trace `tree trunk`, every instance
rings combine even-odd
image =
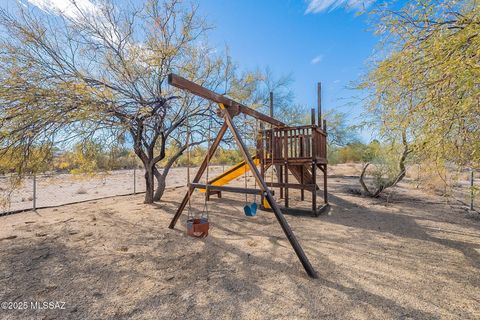
[[[146,204],[150,204],[154,202],[154,172],[152,167],[146,166],[145,167],[145,176],[146,190],[144,202]]]
[[[157,181],[157,186],[153,199],[155,201],[160,201],[164,194],[166,186],[166,176],[165,171],[162,175],[155,167],[154,172],[154,174]]]

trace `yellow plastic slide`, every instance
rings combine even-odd
[[[218,176],[208,181],[208,184],[216,186],[220,186],[224,185],[233,180],[243,175],[251,169],[245,161],[241,161]],[[260,160],[254,155],[253,161],[256,166],[260,164]],[[205,189],[199,189],[200,192],[205,192]]]

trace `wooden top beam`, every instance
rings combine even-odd
[[[248,107],[241,104],[233,100],[222,95],[216,93],[193,82],[175,74],[172,73],[168,75],[168,83],[180,89],[188,91],[193,94],[198,96],[212,101],[216,103],[221,103],[228,109],[232,109],[237,110],[242,113],[249,115],[255,118],[273,125],[279,127],[284,127],[287,125],[282,122]]]

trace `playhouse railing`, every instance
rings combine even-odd
[[[326,160],[326,134],[320,127],[308,125],[306,126],[279,128],[273,129],[273,149],[272,146],[272,130],[267,130],[263,131],[262,140],[265,152],[265,160],[272,160],[272,153],[274,162],[279,162],[287,160],[292,161],[306,161],[316,159],[322,162]]]

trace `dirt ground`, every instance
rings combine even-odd
[[[319,217],[286,216],[319,276],[317,280],[307,276],[272,213],[260,211],[256,217],[244,217],[242,208],[244,204],[243,195],[225,194],[223,199],[213,199],[208,207],[212,227],[208,238],[198,239],[185,236],[184,214],[174,230],[166,228],[186,188],[169,189],[162,204],[144,205],[142,195],[119,197],[0,217],[0,302],[65,302],[64,309],[22,310],[0,310],[0,319],[374,319],[480,319],[480,221],[466,218],[464,212],[446,204],[442,198],[422,193],[406,183],[401,184],[389,198],[388,204],[384,199],[366,199],[348,192],[357,183],[356,178],[333,171],[329,181],[330,213]],[[203,199],[196,193],[191,210],[196,213],[203,208]]]

